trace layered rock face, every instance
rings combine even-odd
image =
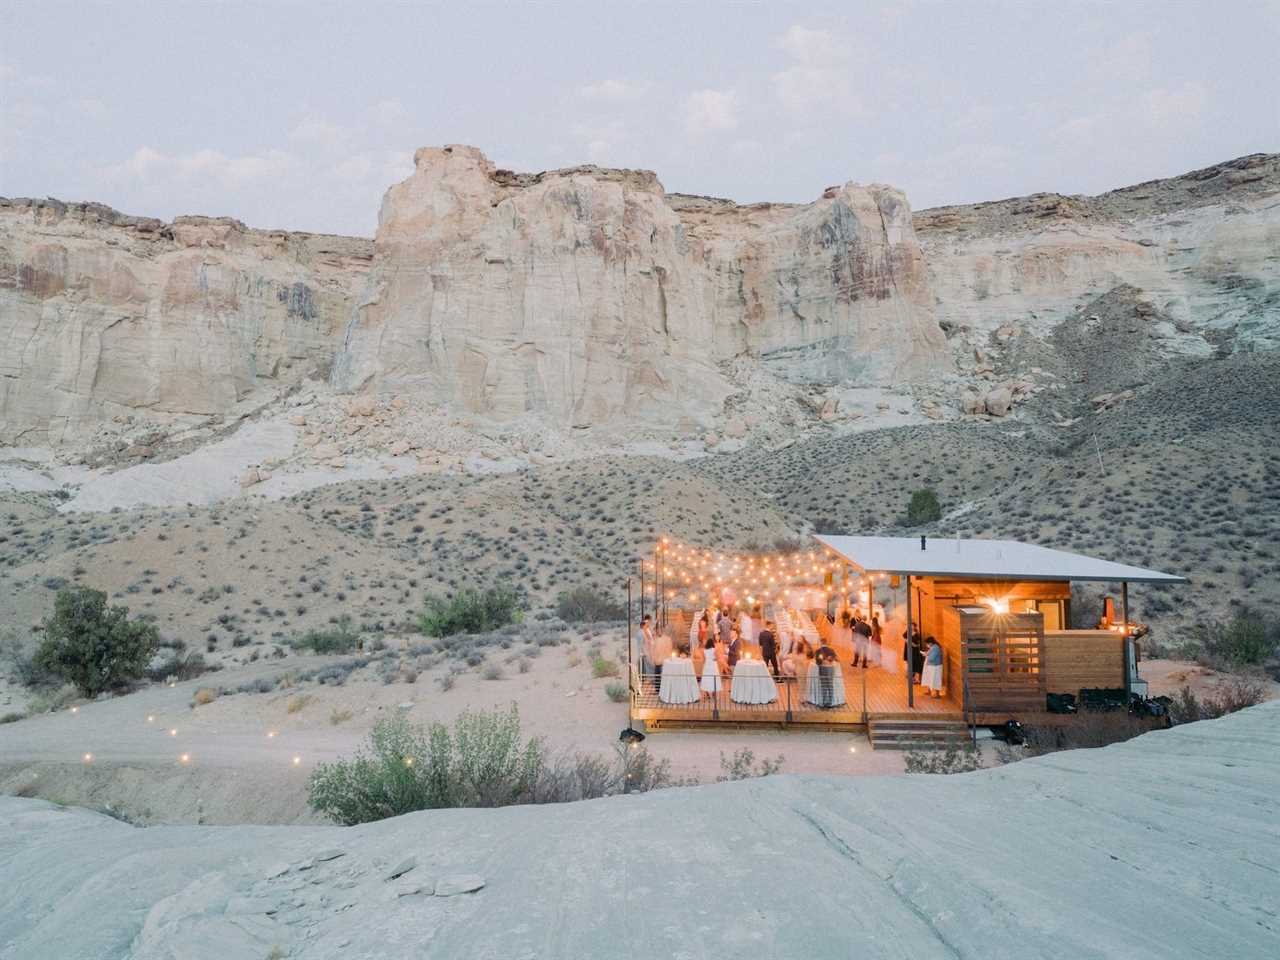
[[[527,176],[497,170],[476,148],[457,146],[418,150],[414,175],[389,190],[382,208],[368,290],[348,329],[334,366],[332,384],[342,390],[410,391],[498,422],[533,415],[561,425],[601,424],[621,419],[675,427],[710,422],[738,386],[722,363],[746,357],[787,381],[895,383],[949,364],[949,353],[932,311],[932,299],[905,197],[888,186],[832,188],[812,205],[748,205],[667,195],[652,173],[583,167]]]
[[[103,420],[140,414],[167,423],[229,413],[259,393],[273,393],[306,375],[327,373],[335,342],[363,284],[372,251],[368,240],[247,229],[235,220],[184,216],[169,224],[153,219],[126,217],[100,205],[0,199],[0,443],[39,443],[83,439]]]
[[[951,334],[968,333],[980,341],[1001,328],[1044,335],[1088,300],[1117,288],[1131,288],[1168,319],[1162,330],[1167,352],[1205,355],[1216,351],[1271,349],[1280,346],[1280,155],[1256,154],[1173,178],[1141,184],[1091,198],[1051,194],[917,212],[913,218],[928,266],[928,281],[937,299],[938,320]]]

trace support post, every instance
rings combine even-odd
[[[645,585],[644,562],[642,558],[639,562],[639,576],[640,598],[640,616],[642,620],[645,613]]]
[[[1128,592],[1128,581],[1122,581],[1121,601],[1122,641],[1122,659],[1124,666],[1124,686],[1126,701],[1131,695],[1130,672],[1129,668],[1130,656],[1130,640]]]
[[[632,591],[632,581],[629,576],[626,581],[627,599],[627,646],[628,668],[628,685],[632,692],[631,702],[633,702],[635,691],[632,685],[634,676],[632,655],[633,645]],[[629,727],[631,726],[630,703],[629,704]],[[643,685],[643,677],[640,681]]]
[[[908,573],[906,577],[907,609],[907,634],[904,649],[906,655],[904,661],[907,695],[907,704],[909,708],[914,708],[913,674],[914,651],[912,645],[912,641],[914,633],[913,620],[912,587],[912,577]]]
[[[874,583],[873,576],[868,572],[868,608],[866,612],[867,621],[869,625],[874,615]],[[868,717],[866,703],[866,694],[867,672],[864,652],[862,675],[862,708],[861,715],[863,724],[867,723]],[[871,645],[869,638],[863,650],[871,650]]]

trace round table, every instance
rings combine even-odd
[[[733,672],[731,691],[731,699],[736,702],[751,704],[762,704],[774,702],[778,697],[777,688],[763,661],[755,659],[738,660]]]
[[[808,673],[805,682],[805,689],[804,700],[819,706],[828,707],[843,705],[846,701],[844,688],[843,673],[838,663],[831,664],[832,671],[830,679],[830,696],[825,696],[824,686],[822,680],[819,666],[815,663],[809,666]]]
[[[665,703],[681,704],[697,702],[700,698],[700,692],[691,659],[672,656],[662,664],[661,682],[659,690],[659,699]]]

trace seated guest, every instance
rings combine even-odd
[[[673,646],[671,638],[666,632],[655,635],[650,653],[650,657],[654,665],[655,682],[660,683],[662,667],[663,663],[672,656]]]

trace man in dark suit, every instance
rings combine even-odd
[[[777,643],[773,621],[768,621],[759,634],[758,639],[761,649],[761,656],[764,662],[769,666],[772,673],[775,678],[779,675],[780,670],[777,658]]]
[[[729,670],[732,671],[741,656],[742,648],[742,641],[739,632],[736,628],[731,628],[730,635],[730,639],[727,648],[727,661]]]
[[[819,707],[830,707],[835,705],[834,694],[834,685],[835,671],[839,668],[835,651],[824,640],[815,653],[815,659],[819,672]]]

